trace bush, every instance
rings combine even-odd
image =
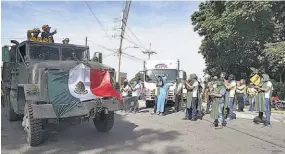
[[[281,100],[285,100],[285,83],[275,82],[277,81],[272,81],[274,90],[272,95],[275,96],[279,96],[277,97]]]

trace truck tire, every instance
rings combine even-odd
[[[155,105],[156,104],[148,101],[145,102],[146,108],[153,108]]]
[[[35,146],[39,145],[44,142],[44,137],[43,124],[41,119],[34,119],[33,116],[33,111],[31,103],[26,103],[25,108],[25,113],[27,117],[28,124],[27,125],[27,142],[28,142],[30,146]]]
[[[107,132],[111,130],[114,124],[114,111],[109,111],[108,114],[104,114],[104,111],[100,111],[102,112],[96,114],[96,116],[93,120],[94,124],[96,128],[99,132]]]
[[[5,97],[6,97],[5,101],[7,102],[6,105],[7,114],[9,122],[16,121],[18,120],[18,117],[11,105],[10,98],[10,93],[7,93]]]

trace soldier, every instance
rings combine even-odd
[[[255,102],[256,111],[259,111],[259,116],[255,117],[253,121],[256,123],[264,123],[265,126],[270,126],[270,109],[271,97],[273,89],[273,86],[268,75],[266,74],[262,74],[262,81],[260,85],[254,87],[256,88],[258,92],[255,98],[256,101]],[[263,117],[263,112],[265,112],[266,118],[264,121]]]
[[[204,102],[208,103],[207,104],[206,112],[204,113],[208,114],[210,113],[209,111],[211,103],[210,105],[210,102],[209,97],[210,99],[209,92],[209,84],[210,80],[209,82],[210,77],[207,73],[204,77],[204,84],[203,88],[204,86],[203,90]]]
[[[184,116],[183,120],[190,119],[192,120],[190,121],[196,121],[197,109],[199,92],[199,83],[198,83],[196,74],[191,74],[190,77],[189,81],[184,81],[187,91],[187,100],[186,107],[187,109],[185,117]]]
[[[57,30],[53,31],[55,32],[50,33],[51,26],[50,28],[49,25],[43,25],[42,27],[43,33],[42,31],[41,37],[44,42],[54,43],[53,35],[57,33]]]
[[[31,41],[40,41],[40,37],[38,37],[39,33],[41,32],[39,28],[35,28],[31,30],[28,30],[27,33],[27,39]]]
[[[235,76],[232,74],[230,74],[228,78],[228,82],[225,83],[225,85],[229,94],[228,95],[228,100],[225,101],[228,101],[229,115],[227,118],[228,121],[236,118],[234,112],[234,105],[236,90],[236,85]]]
[[[209,94],[213,97],[213,101],[212,110],[210,116],[216,121],[214,122],[215,128],[219,129],[222,128],[224,121],[223,111],[225,102],[225,99],[226,89],[224,85],[222,80],[218,80],[217,82],[216,80],[216,85],[217,85],[213,93],[211,93]]]

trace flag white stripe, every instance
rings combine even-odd
[[[91,99],[95,99],[97,97],[91,92],[90,87],[90,68],[89,68],[83,64],[80,64],[75,67],[71,69],[70,68],[69,75],[68,84],[69,90],[72,96],[73,96],[80,99],[82,101]],[[75,88],[80,81],[82,82],[85,88],[85,90],[83,91],[81,91]],[[84,89],[83,87],[82,89]]]

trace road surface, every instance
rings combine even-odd
[[[272,128],[253,124],[251,120],[239,119],[231,122],[228,127],[220,130],[216,130],[210,126],[212,121],[207,114],[204,119],[194,122],[180,120],[183,116],[183,112],[169,114],[165,116],[151,115],[149,109],[145,109],[136,114],[130,114],[119,112],[116,116],[116,122],[113,129],[108,133],[101,133],[97,132],[92,122],[87,122],[80,125],[72,126],[56,125],[56,127],[51,127],[47,132],[47,138],[45,143],[37,147],[29,147],[26,143],[26,134],[23,130],[20,122],[13,122],[9,123],[6,118],[2,108],[2,131],[1,135],[2,147],[2,154],[94,154],[106,154],[110,153],[129,154],[221,154],[284,154],[285,152],[285,123],[272,123]]]

